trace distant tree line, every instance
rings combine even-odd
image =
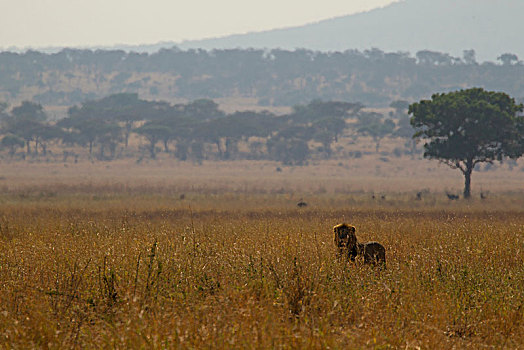
[[[379,153],[380,141],[385,137],[403,137],[410,146],[413,130],[407,114],[408,102],[399,100],[391,103],[393,111],[387,116],[374,112],[367,112],[360,103],[314,100],[307,104],[293,107],[292,112],[285,115],[278,115],[268,112],[243,111],[227,114],[212,100],[200,99],[184,104],[172,104],[162,101],[151,101],[140,99],[136,93],[119,93],[100,99],[87,101],[69,108],[67,117],[56,122],[49,121],[42,105],[35,102],[26,101],[10,109],[6,103],[0,104],[1,132],[0,145],[8,158],[37,159],[48,156],[51,148],[55,149],[54,158],[63,156],[63,161],[79,156],[78,151],[83,149],[83,155],[92,159],[109,160],[125,157],[136,157],[140,161],[145,158],[155,159],[161,151],[182,161],[189,160],[200,162],[206,159],[224,160],[241,159],[271,159],[287,164],[304,164],[313,156],[329,159],[338,152],[332,148],[344,132],[354,137],[371,136],[376,144],[375,151]],[[132,135],[138,139],[139,150],[129,144]]]
[[[341,52],[319,52],[302,49],[291,51],[276,49],[271,50],[237,49],[207,51],[203,50],[181,50],[175,47],[151,54],[120,51],[65,49],[52,55],[30,50],[21,54],[10,52],[0,52],[0,101],[7,101],[28,99],[46,105],[71,105],[117,93],[138,93],[151,99],[167,99],[174,96],[188,100],[204,98],[211,99],[234,96],[256,98],[261,106],[290,106],[307,103],[314,99],[350,101],[360,101],[369,106],[386,106],[393,100],[415,101],[429,96],[435,91],[447,92],[474,86],[507,93],[518,98],[524,98],[524,65],[514,53],[504,53],[499,56],[498,63],[489,62],[477,63],[474,50],[465,50],[462,57],[453,57],[448,54],[426,50],[417,52],[414,57],[404,52],[389,53],[374,49],[364,51],[352,50]]]

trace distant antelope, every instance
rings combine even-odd
[[[451,194],[446,192],[446,194],[449,200],[458,200],[460,198],[459,195]]]
[[[300,200],[297,204],[298,207],[303,208],[301,207],[306,207],[307,205],[307,203],[302,200]]]

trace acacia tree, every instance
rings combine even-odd
[[[16,135],[12,134],[8,133],[10,134],[5,135],[0,142],[0,146],[3,148],[8,148],[9,150],[9,155],[11,158],[15,155],[16,151],[17,148],[24,147],[25,143],[25,140],[21,138]]]
[[[173,132],[171,128],[167,126],[160,124],[156,122],[149,122],[134,130],[138,134],[145,137],[149,142],[148,150],[149,148],[151,158],[154,159],[156,158],[156,145],[160,140],[164,141],[165,151],[168,152],[167,144],[168,140],[172,138]]]
[[[396,100],[391,102],[389,106],[395,110],[394,114],[393,115],[398,118],[404,116],[409,107],[409,102],[408,102],[404,100]]]
[[[454,169],[459,169],[465,176],[464,197],[469,198],[471,194],[471,174],[476,164],[483,162],[491,163],[496,160],[501,161],[505,156],[517,160],[524,152],[524,118],[516,113],[523,110],[523,106],[516,104],[514,99],[504,93],[486,91],[480,88],[474,88],[448,93],[434,94],[430,100],[424,100],[410,105],[408,113],[412,115],[411,122],[416,131],[413,137],[426,139],[424,157],[432,159],[437,159]]]
[[[40,140],[40,135],[39,133],[44,126],[44,123],[47,117],[42,105],[28,101],[23,101],[21,105],[13,108],[11,112],[12,116],[7,119],[7,126],[5,130],[24,139],[27,146],[27,154],[31,154],[30,142],[34,140],[35,146],[34,150],[36,155],[38,155],[38,148]]]
[[[359,120],[356,125],[358,133],[372,137],[375,143],[375,150],[378,154],[380,147],[380,143],[382,139],[388,136],[392,135],[396,125],[391,119],[382,119],[382,115],[378,113],[372,112],[370,113],[364,113],[359,116]]]

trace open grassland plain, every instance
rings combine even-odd
[[[372,199],[366,189],[351,183],[329,181],[329,172],[309,176],[304,168],[294,169],[298,183],[278,178],[280,173],[236,177],[223,170],[213,172],[215,181],[190,167],[164,176],[161,169],[149,169],[150,179],[135,166],[131,171],[94,168],[95,178],[83,178],[69,168],[52,170],[40,165],[17,176],[14,169],[5,169],[0,204],[0,348],[400,348],[404,349],[501,348],[524,348],[524,200],[521,192],[493,192],[486,200],[449,201],[442,192],[426,191],[420,201],[414,195],[419,188],[405,185],[405,192],[382,188],[385,199]],[[338,259],[333,241],[332,226],[344,221],[356,225],[358,241],[376,240],[386,247],[387,268],[383,270]],[[296,202],[302,198],[309,206],[297,209]],[[187,179],[185,172],[195,172],[193,183]]]
[[[459,193],[463,190],[464,178],[458,170],[453,170],[435,160],[415,159],[408,157],[385,159],[378,154],[356,159],[312,160],[307,166],[285,166],[273,161],[254,160],[232,161],[204,161],[203,164],[179,161],[163,155],[156,160],[145,159],[141,164],[127,158],[106,162],[85,161],[64,163],[41,160],[19,161],[0,161],[0,189],[3,193],[11,191],[36,190],[64,191],[69,186],[68,192],[89,191],[99,190],[104,186],[108,191],[112,188],[120,192],[129,190],[145,192],[168,188],[179,191],[268,193],[281,190],[300,194],[374,192],[408,192],[428,190],[439,192],[446,190]],[[514,166],[507,164],[492,166],[497,170],[487,171],[475,171],[472,176],[472,187],[473,195],[478,195],[481,190],[494,193],[523,191],[524,158]]]

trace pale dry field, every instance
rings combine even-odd
[[[516,349],[524,347],[524,203],[520,171],[501,168],[495,172],[473,173],[474,198],[470,201],[448,201],[443,190],[461,191],[462,179],[459,173],[430,162],[413,164],[409,159],[379,164],[362,159],[313,163],[306,167],[282,167],[282,173],[274,170],[280,165],[270,162],[205,162],[201,166],[165,159],[139,164],[127,161],[63,164],[36,162],[1,163],[0,177],[0,348],[349,348],[400,348],[404,349],[503,348]],[[359,241],[377,240],[387,248],[387,267],[384,271],[337,259],[333,242],[331,226],[344,221],[356,225]],[[477,197],[480,187],[489,195],[484,201]],[[300,198],[309,203],[306,208],[296,208]],[[416,192],[426,189],[420,202],[415,197]]]
[[[113,184],[131,187],[144,186],[152,186],[188,188],[218,188],[230,190],[237,190],[244,188],[250,192],[262,189],[282,188],[298,192],[307,193],[320,189],[329,192],[398,192],[429,190],[435,192],[442,192],[446,190],[458,193],[463,190],[463,175],[457,170],[453,170],[437,161],[404,156],[399,158],[391,157],[382,157],[378,154],[355,159],[311,160],[307,166],[284,166],[274,161],[204,161],[201,165],[188,161],[184,162],[178,161],[160,152],[157,160],[145,159],[139,164],[132,159],[122,159],[109,162],[98,161],[92,162],[82,159],[79,163],[41,160],[21,161],[4,160],[0,162],[0,185],[5,189],[19,189],[34,186],[61,185],[91,185]],[[496,164],[496,170],[488,171],[474,171],[472,177],[472,192],[515,192],[524,191],[524,159],[511,168],[508,164]],[[397,144],[392,140],[390,144],[384,142],[383,149],[391,148]],[[355,149],[363,146],[358,144]],[[281,172],[275,170],[281,168]]]

